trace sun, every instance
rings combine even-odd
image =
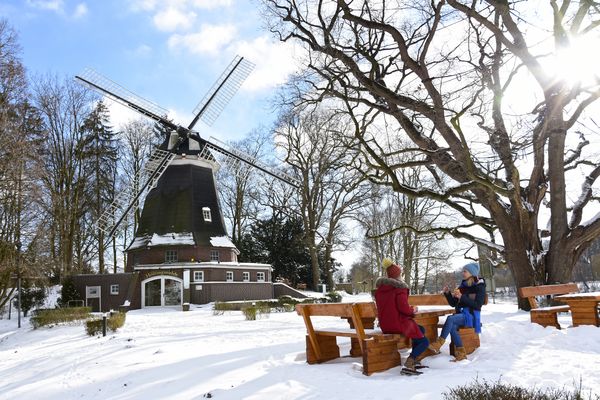
[[[566,82],[572,86],[579,85],[586,87],[600,84],[600,37],[591,35],[570,40],[569,46],[558,49],[552,58],[552,62],[548,66],[547,70],[554,75],[556,80],[561,80]]]

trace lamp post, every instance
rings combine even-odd
[[[17,286],[18,292],[17,296],[18,306],[17,313],[18,311],[18,328],[22,327],[21,326],[21,277],[20,262],[21,242],[17,241],[15,245],[17,252],[16,258],[17,276]]]

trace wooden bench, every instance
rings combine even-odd
[[[567,305],[544,307],[539,307],[536,296],[544,296],[559,295],[579,292],[578,286],[574,283],[570,283],[566,284],[561,284],[525,287],[519,288],[518,292],[521,298],[527,298],[531,307],[530,314],[531,322],[539,324],[545,327],[548,326],[553,326],[559,329],[561,328],[557,318],[558,313],[563,312],[568,312],[571,308]]]
[[[407,339],[402,335],[390,335],[371,329],[365,329],[361,315],[361,308],[365,309],[370,306],[361,306],[361,304],[374,304],[372,303],[330,303],[326,304],[296,304],[296,312],[303,317],[307,329],[306,342],[306,355],[308,364],[320,363],[341,357],[335,337],[350,337],[358,347],[352,345],[351,356],[363,356],[363,374],[367,375],[392,368],[401,364],[401,358],[398,349],[399,342],[405,343]],[[315,316],[325,316],[345,318],[351,321],[351,329],[314,329],[311,318]]]
[[[363,357],[363,374],[368,375],[400,365],[401,361],[398,349],[406,348],[411,346],[411,340],[400,334],[385,334],[378,330],[373,329],[375,320],[377,316],[377,310],[374,302],[363,302],[359,303],[298,304],[296,308],[297,313],[303,317],[307,329],[306,346],[307,362],[311,364],[324,362],[340,357],[339,347],[337,346],[336,337],[349,337],[351,341],[350,357]],[[415,321],[425,327],[425,334],[431,342],[437,338],[438,321],[440,316],[453,313],[454,309],[447,307],[428,310],[420,310],[415,317]],[[349,322],[349,329],[337,328],[315,329],[310,319],[314,316],[326,316],[343,318]]]

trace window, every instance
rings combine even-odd
[[[110,287],[110,294],[113,295],[118,295],[119,293],[119,284],[111,284]]]
[[[245,282],[249,282],[250,280],[250,273],[246,271],[244,272],[243,273],[243,281]]]
[[[232,271],[227,271],[226,274],[226,281],[231,282],[233,281],[234,276]]]
[[[219,251],[217,250],[211,250],[210,256],[211,261],[214,261],[219,262]]]
[[[173,263],[178,261],[178,257],[177,250],[166,250],[165,255],[165,262],[168,263]]]
[[[203,282],[204,280],[204,272],[202,271],[194,271],[193,274],[193,280],[196,282]]]
[[[265,282],[265,273],[263,272],[257,272],[257,281],[260,282]]]
[[[211,217],[211,213],[210,208],[206,207],[203,207],[202,210],[203,214],[203,218],[205,222],[210,222],[212,221]]]

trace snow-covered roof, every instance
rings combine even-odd
[[[161,235],[155,234],[151,236],[136,237],[130,246],[128,250],[135,249],[145,247],[166,246],[173,245],[195,245],[193,234],[185,232],[186,233],[169,233]]]
[[[230,239],[226,236],[220,236],[216,237],[211,237],[210,240],[211,245],[215,247],[217,247],[236,248],[236,247]]]

